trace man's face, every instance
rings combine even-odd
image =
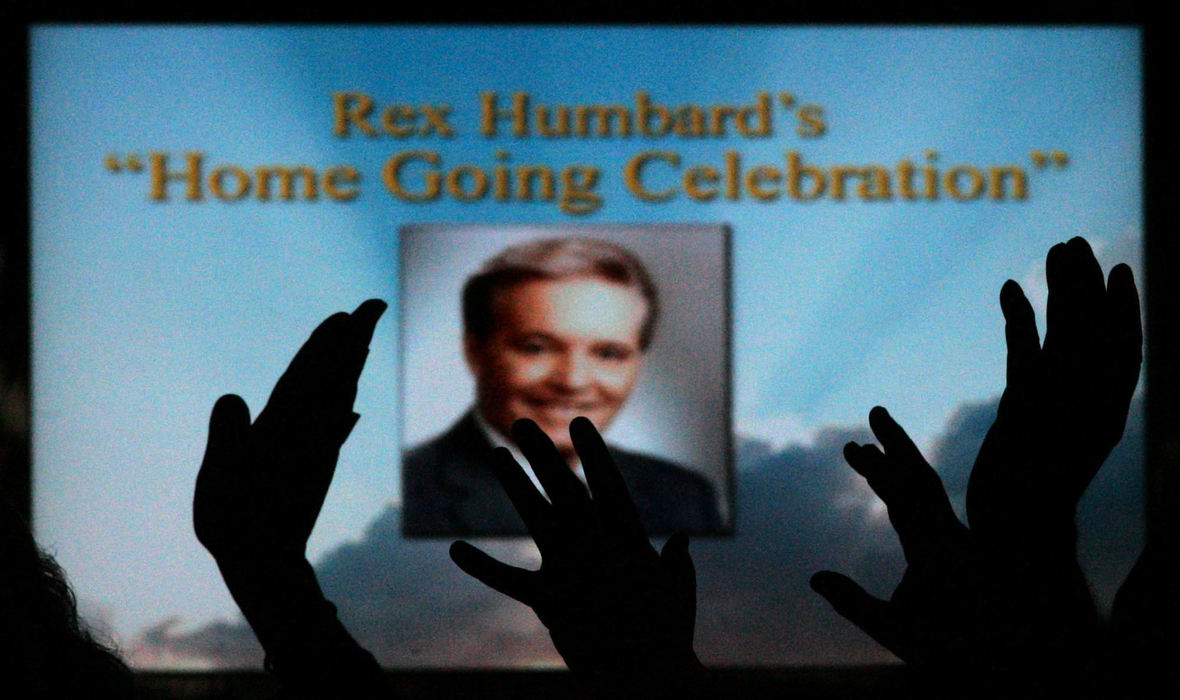
[[[521,283],[500,292],[496,302],[496,326],[491,335],[481,342],[470,336],[466,339],[466,358],[477,383],[477,398],[482,414],[491,425],[507,436],[514,420],[530,417],[542,428],[567,457],[574,453],[567,429],[572,418],[586,416],[602,431],[613,419],[633,390],[643,359],[639,338],[649,307],[639,290],[592,277],[562,280],[538,280]]]

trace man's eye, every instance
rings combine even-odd
[[[533,340],[526,340],[515,343],[515,349],[519,352],[528,355],[537,355],[543,353],[546,349],[545,344],[539,341]]]
[[[606,345],[596,349],[595,354],[601,359],[611,361],[624,361],[630,358],[632,354],[632,349],[621,346],[611,345]]]

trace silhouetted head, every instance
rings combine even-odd
[[[0,696],[17,698],[90,698],[101,700],[133,697],[133,685],[131,672],[114,653],[94,640],[78,617],[75,599],[62,571],[53,558],[38,548],[27,525],[4,499],[0,496]]]

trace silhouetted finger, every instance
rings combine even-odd
[[[849,442],[844,449],[845,459],[852,468],[865,478],[871,488],[889,508],[891,519],[896,515],[905,515],[916,508],[928,509],[928,504],[935,497],[931,490],[934,485],[928,478],[923,478],[925,470],[934,471],[923,461],[920,466],[904,462],[901,458],[885,455],[875,444],[861,445]],[[898,533],[904,537],[906,533]],[[906,516],[908,521],[912,516]]]
[[[1067,329],[1069,325],[1067,318],[1069,311],[1069,295],[1067,289],[1069,273],[1069,253],[1065,243],[1058,243],[1051,247],[1046,258],[1046,283],[1049,291],[1046,306],[1046,333],[1044,346],[1046,350],[1054,349],[1058,346],[1068,346]]]
[[[507,448],[499,447],[493,451],[491,465],[494,474],[525,524],[528,531],[542,551],[547,545],[552,535],[551,531],[553,518],[552,507],[539,492]]]
[[[573,472],[546,433],[534,422],[528,419],[520,419],[515,422],[511,429],[513,438],[528,461],[560,517],[569,521],[584,522],[590,517],[590,499],[586,488]]]
[[[890,514],[891,522],[895,516],[903,519],[903,526],[913,519],[908,513],[921,505],[925,495],[913,489],[907,476],[905,469],[899,467],[898,460],[887,456],[874,444],[861,445],[851,442],[844,446],[844,456],[847,463],[865,479],[873,491],[886,505]],[[898,533],[904,547],[910,536],[910,532],[899,529]]]
[[[336,345],[336,356],[333,361],[333,366],[325,368],[326,376],[340,392],[340,400],[351,404],[355,399],[356,387],[369,353],[369,348],[377,323],[388,306],[384,301],[377,299],[369,299],[359,305],[350,315],[350,322]]]
[[[836,612],[850,621],[883,646],[899,655],[902,647],[902,636],[896,616],[888,602],[872,596],[851,579],[844,575],[828,571],[822,571],[813,575],[810,581],[811,588],[829,602]]]
[[[1048,288],[1046,347],[1067,357],[1077,357],[1088,353],[1098,333],[1098,324],[1103,320],[1105,287],[1102,273],[1089,245],[1083,238],[1077,237],[1051,248],[1046,266]],[[1070,368],[1077,372],[1083,369],[1079,364]],[[1072,380],[1063,374],[1062,381]]]
[[[882,407],[874,407],[870,413],[870,427],[886,449],[884,455],[867,448],[861,448],[859,457],[867,466],[869,484],[887,505],[891,522],[896,530],[907,560],[913,561],[941,548],[962,526],[957,520],[938,474],[925,460],[907,434]]]
[[[369,353],[369,347],[377,324],[387,307],[386,303],[378,299],[369,299],[359,305],[338,328],[325,329],[323,361],[319,369],[319,391],[338,404],[351,406],[355,399],[358,382]]]
[[[595,508],[598,512],[603,526],[625,542],[629,541],[649,547],[647,536],[640,521],[637,510],[625,483],[615,464],[602,437],[588,418],[580,417],[570,423],[570,435],[583,467],[592,496]]]
[[[456,541],[451,546],[449,552],[452,559],[464,572],[472,576],[491,588],[531,607],[537,601],[537,573],[504,564],[464,541]]]
[[[881,444],[883,451],[890,457],[900,459],[907,468],[919,464],[925,465],[925,461],[920,452],[908,435],[883,407],[877,406],[870,410],[869,419],[870,428]]]
[[[1067,242],[1067,246],[1072,254],[1072,285],[1077,296],[1078,313],[1086,331],[1093,331],[1096,325],[1101,319],[1097,317],[1099,311],[1104,304],[1106,288],[1105,277],[1089,243],[1083,237],[1074,237]]]
[[[356,384],[363,367],[376,324],[387,308],[385,303],[377,298],[364,301],[351,313],[339,312],[328,317],[311,334],[276,385],[272,398],[289,394],[291,399],[310,400],[321,400],[325,397],[335,397],[350,402],[355,398]]]
[[[246,441],[251,423],[249,409],[242,397],[232,394],[227,394],[218,399],[211,412],[206,450],[201,467],[201,472],[215,473],[224,470],[240,453]]]
[[[226,535],[233,537],[239,533],[227,533],[223,521],[227,504],[233,502],[238,494],[235,485],[241,479],[250,475],[237,473],[250,458],[247,453],[250,425],[249,408],[238,395],[225,395],[218,399],[211,412],[208,438],[205,452],[196,480],[193,502],[193,526],[198,540],[212,552],[225,542]]]
[[[1031,385],[1036,372],[1040,351],[1040,342],[1033,309],[1018,283],[1009,279],[1002,287],[1000,297],[1001,308],[1006,322],[1005,331],[1007,350],[1007,389],[1019,392],[1026,390]]]
[[[300,348],[276,384],[267,403],[267,409],[281,410],[314,401],[319,402],[326,384],[323,379],[325,368],[334,367],[333,358],[341,355],[342,344],[349,342],[353,332],[354,323],[349,313],[339,312],[328,317],[318,325]]]
[[[358,345],[368,346],[371,342],[377,323],[387,308],[387,304],[379,299],[370,299],[361,303],[352,313],[355,324],[355,339]]]
[[[844,449],[845,459],[852,468],[864,477],[872,490],[886,505],[890,520],[897,534],[907,561],[914,561],[936,548],[946,529],[946,514],[942,512],[941,499],[945,499],[945,493],[937,493],[909,475],[898,459],[886,456],[877,446],[849,443]]]
[[[854,442],[848,442],[843,449],[843,455],[847,463],[859,474],[871,483],[878,480],[885,466],[886,457],[875,445],[860,445]]]
[[[1111,269],[1108,284],[1109,325],[1112,335],[1112,354],[1120,385],[1119,389],[1128,403],[1138,381],[1143,357],[1142,347],[1143,339],[1139,298],[1131,268],[1125,264],[1120,264]]]
[[[268,430],[281,430],[290,442],[305,445],[305,449],[336,450],[342,445],[359,417],[352,410],[374,326],[387,307],[383,301],[372,299],[362,303],[352,314],[341,312],[328,317],[314,330],[278,381],[259,419]]]
[[[327,457],[338,450],[356,422],[356,415],[351,411],[356,389],[356,378],[346,368],[344,345],[350,345],[352,317],[341,311],[324,320],[312,333],[276,383],[265,406],[259,413],[255,423],[259,443],[270,445],[284,454],[290,463],[292,457],[299,456],[299,464],[323,468],[333,463]]]

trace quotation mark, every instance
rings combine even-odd
[[[107,170],[114,173],[119,173],[125,170],[136,173],[140,172],[143,168],[143,163],[137,154],[129,154],[123,162],[117,154],[112,153],[107,155],[104,161],[104,164]]]
[[[1058,150],[1052,150],[1047,153],[1042,151],[1037,150],[1031,152],[1030,156],[1035,167],[1039,169],[1044,169],[1052,165],[1058,168],[1063,168],[1068,165],[1069,159],[1065,152]]]

